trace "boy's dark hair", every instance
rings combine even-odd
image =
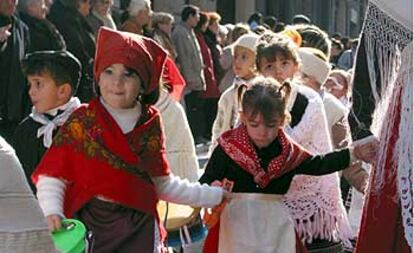
[[[197,14],[198,11],[199,13],[199,8],[193,5],[185,5],[183,9],[182,8],[181,17],[182,21],[188,21],[186,20],[190,17],[188,16],[193,16]]]
[[[290,39],[283,36],[272,33],[266,33],[260,38],[256,48],[257,53],[256,58],[256,67],[260,72],[260,64],[262,59],[266,59],[269,63],[270,62],[276,61],[276,58],[280,57],[284,59],[288,59],[294,61],[295,63],[299,63],[299,58],[296,51],[296,45]]]
[[[265,122],[269,122],[278,117],[285,117],[284,125],[290,120],[290,116],[287,110],[287,105],[292,88],[290,82],[284,82],[282,85],[273,78],[257,77],[251,81],[251,86],[244,91],[242,96],[241,107],[243,112],[250,117],[255,117],[259,114],[262,115]]]
[[[76,92],[81,76],[81,64],[77,58],[74,55],[67,51],[38,51],[33,53],[27,54],[22,61],[22,67],[23,71],[26,76],[31,75],[40,75],[45,73],[49,74],[56,84],[58,86],[68,83],[72,88],[72,95]]]

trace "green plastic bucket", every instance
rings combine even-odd
[[[56,248],[63,253],[81,253],[85,252],[85,241],[86,229],[83,223],[77,220],[73,219],[63,219],[62,222],[62,229],[59,230],[52,233],[52,238]]]

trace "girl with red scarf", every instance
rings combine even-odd
[[[213,206],[219,204],[223,197],[223,190],[218,187],[189,183],[173,176],[167,163],[163,130],[159,112],[152,105],[158,100],[160,78],[167,55],[165,51],[152,40],[138,35],[101,28],[98,35],[94,72],[99,96],[76,110],[62,127],[56,136],[52,145],[37,168],[32,177],[38,191],[38,198],[51,231],[60,229],[62,217],[74,217],[81,220],[94,234],[95,238],[93,252],[143,252],[147,253],[160,252],[164,230],[160,228],[156,206],[159,199],[194,206]]]
[[[324,155],[313,156],[292,140],[283,130],[284,125],[289,118],[286,107],[291,89],[290,84],[286,82],[282,85],[272,78],[264,78],[260,77],[252,81],[252,86],[245,91],[242,100],[240,118],[242,123],[239,127],[224,133],[218,140],[218,145],[213,152],[206,168],[205,174],[201,177],[200,183],[217,184],[221,182],[232,182],[232,199],[222,210],[219,221],[210,229],[205,245],[204,252],[218,252],[222,253],[239,252],[283,253],[306,252],[306,250],[296,238],[294,225],[282,202],[283,196],[288,190],[293,178],[296,174],[323,175],[347,168],[354,158],[367,160],[373,159],[376,152],[376,143],[371,143],[351,149],[344,149]]]

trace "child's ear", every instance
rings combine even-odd
[[[299,70],[299,63],[297,62],[294,64],[295,72],[298,72]]]
[[[58,92],[59,98],[64,99],[68,98],[69,96],[69,99],[72,95],[72,87],[69,83],[65,83],[59,86],[59,90]]]

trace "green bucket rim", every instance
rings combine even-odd
[[[78,220],[72,219],[62,219],[62,229],[52,232],[52,238],[54,243],[56,247],[60,252],[67,253],[80,253],[85,251],[85,242],[86,228],[82,222]]]

